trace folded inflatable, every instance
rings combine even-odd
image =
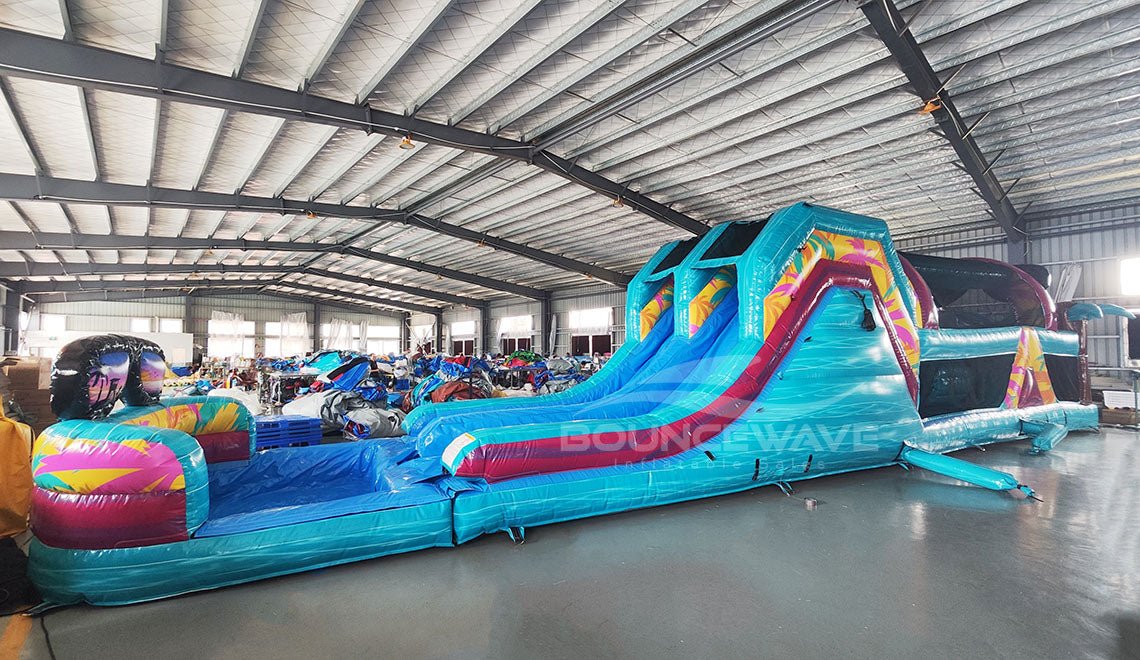
[[[45,430],[34,446],[31,574],[49,604],[137,602],[428,547],[457,545],[482,534],[504,531],[521,541],[526,527],[703,497],[882,466],[903,465],[932,470],[984,488],[1034,495],[1031,487],[1008,474],[974,466],[944,454],[965,447],[1030,437],[1032,452],[1051,451],[1070,430],[1096,428],[1097,409],[1081,401],[1085,376],[1081,338],[1051,301],[1040,271],[980,260],[954,260],[896,253],[883,221],[798,203],[761,221],[722,223],[700,237],[666,245],[634,277],[627,291],[625,342],[600,373],[570,390],[535,398],[458,401],[416,408],[405,420],[406,437],[254,452],[254,423],[242,406],[221,397],[155,400],[152,377],[162,357],[155,347],[113,336],[68,346],[58,360],[52,403],[65,420]],[[988,296],[1006,312],[985,320],[946,307],[971,291]],[[128,406],[104,417],[121,393]]]

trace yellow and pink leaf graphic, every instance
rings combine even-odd
[[[185,490],[185,482],[182,466],[171,449],[163,444],[139,440],[129,440],[121,442],[76,438],[45,434],[37,442],[33,457],[33,478],[38,487],[59,492],[85,494],[110,494],[155,492]]]

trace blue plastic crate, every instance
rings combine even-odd
[[[316,418],[308,417],[297,415],[266,415],[255,417],[258,432],[266,431],[267,432],[277,431],[319,429],[320,427],[320,420]]]
[[[289,446],[306,446],[312,444],[319,444],[322,436],[322,430],[318,419],[294,415],[274,415],[255,417],[257,450]]]

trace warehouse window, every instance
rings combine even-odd
[[[529,315],[520,315],[518,316],[505,317],[498,320],[498,334],[500,338],[500,350],[505,355],[509,355],[517,350],[532,350],[533,316]]]
[[[610,355],[612,348],[612,338],[609,334],[589,335],[580,335],[576,334],[571,336],[571,351],[573,355],[580,356],[591,356],[595,354],[603,356]]]
[[[450,324],[451,337],[473,337],[476,332],[476,323],[473,319],[468,321],[457,321]]]
[[[269,357],[284,357],[281,347],[281,337],[280,332],[281,326],[281,322],[267,322],[265,328],[265,335],[264,354]]]
[[[1120,260],[1120,269],[1121,294],[1128,296],[1140,296],[1140,257]]]
[[[395,325],[375,325],[369,324],[367,332],[367,351],[372,354],[384,355],[389,354],[394,354],[400,352],[399,341],[400,327]]]
[[[183,333],[183,319],[177,318],[159,318],[159,333]]]
[[[1127,352],[1128,366],[1140,366],[1140,320],[1125,319],[1124,321],[1127,340]],[[1130,310],[1139,317],[1140,317],[1140,310]]]
[[[503,338],[500,342],[500,349],[504,355],[509,355],[517,350],[532,350],[532,339],[528,337],[509,337]]]
[[[181,333],[183,330],[183,323],[182,319],[176,318],[158,318],[150,317],[144,318],[136,317],[130,319],[130,332],[135,333],[149,333],[156,332],[156,321],[157,323],[157,332],[162,333]]]
[[[602,355],[608,355],[612,349],[612,338],[610,334],[610,328],[612,321],[612,307],[577,310],[572,310],[569,315],[569,326],[571,330],[571,351],[572,355],[591,356],[595,354]]]
[[[245,321],[240,317],[229,319],[209,319],[208,324],[208,331],[207,354],[211,357],[225,358],[233,356],[252,357],[255,353],[255,325],[253,321]]]
[[[499,335],[510,337],[529,336],[533,331],[533,317],[529,315],[521,315],[517,316],[505,317],[499,320]]]
[[[367,323],[363,321],[353,321],[333,318],[330,323],[326,323],[321,325],[322,348],[327,349],[361,351],[365,350],[365,345],[367,330]]]
[[[451,347],[451,355],[457,355],[470,356],[474,354],[475,348],[474,336],[476,332],[476,322],[473,320],[457,321],[451,323],[449,327],[452,340]]]
[[[66,331],[66,316],[58,314],[42,314],[40,317],[40,329],[48,332],[57,333]]]
[[[612,308],[608,307],[599,308],[576,310],[569,311],[569,327],[573,330],[597,330],[608,331],[611,324],[612,312]]]
[[[425,347],[428,352],[434,350],[434,324],[428,324],[424,325],[415,325],[411,326],[411,335],[413,347]]]
[[[308,322],[304,312],[299,312],[297,317],[289,319],[290,315],[285,315],[286,320],[279,322],[265,322],[265,334],[264,355],[271,357],[291,357],[303,355],[311,349],[311,342]]]

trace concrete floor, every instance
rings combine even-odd
[[[842,655],[852,657],[1140,657],[1140,433],[1110,429],[1098,434],[1074,434],[1049,456],[1026,456],[1026,442],[961,452],[960,458],[1010,471],[1037,489],[1044,504],[958,484],[934,475],[889,468],[800,483],[797,494],[820,500],[814,512],[775,488],[529,530],[525,546],[512,546],[503,534],[480,539],[459,548],[424,551],[137,606],[106,609],[79,607],[51,613],[45,620],[57,658],[73,658],[508,658],[817,657]],[[48,657],[38,624],[24,647],[23,658]]]

